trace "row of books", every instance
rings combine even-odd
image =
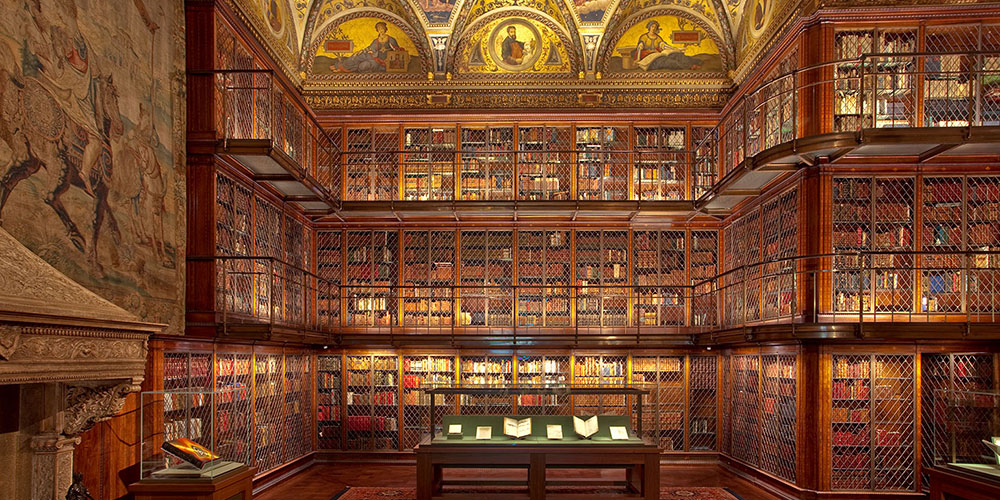
[[[397,403],[396,391],[382,391],[370,393],[359,393],[348,391],[345,398],[347,402],[348,406],[365,406],[370,405],[393,406]]]
[[[870,388],[866,380],[855,380],[847,381],[839,380],[832,383],[832,397],[835,399],[856,399],[864,400],[869,398],[870,394]]]
[[[395,431],[397,428],[397,419],[392,417],[368,416],[348,416],[346,419],[346,429],[349,431]]]
[[[395,373],[391,371],[362,372],[352,371],[347,373],[348,385],[355,386],[380,385],[395,385]]]

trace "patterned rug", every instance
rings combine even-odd
[[[349,487],[348,487],[333,497],[331,500],[416,500],[416,488]],[[709,487],[662,487],[660,491],[660,500],[741,500],[740,497],[727,488]],[[562,492],[569,493],[613,494],[621,490],[590,489],[586,488],[567,488],[551,488],[546,492],[554,494]],[[516,491],[497,488],[487,489],[458,489],[446,491],[469,493],[498,493]]]

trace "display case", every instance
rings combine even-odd
[[[516,358],[517,363],[516,384],[520,386],[551,386],[568,385],[572,379],[570,355],[523,355]],[[570,396],[566,394],[518,394],[516,402],[516,414],[521,415],[567,415],[572,411]]]
[[[162,446],[165,442],[185,438],[190,440],[212,451],[223,460],[249,464],[254,460],[251,396],[248,387],[220,389],[190,389],[167,391],[147,391],[140,394],[140,416],[141,442],[140,479],[169,475],[177,470],[186,468],[183,461],[163,451]]]
[[[519,230],[517,234],[518,249],[517,254],[517,282],[518,286],[517,317],[517,326],[532,326],[547,327],[570,326],[572,293],[571,284],[571,230]]]
[[[514,230],[461,230],[460,235],[460,264],[459,275],[460,279],[459,324],[466,326],[508,327],[513,325],[514,305]]]
[[[934,395],[940,410],[940,417],[932,431],[933,451],[936,466],[959,470],[993,482],[1000,481],[1000,392],[990,391],[955,390],[942,390]],[[984,442],[993,443],[993,447],[987,446]]]
[[[628,143],[629,126],[576,126],[577,181],[576,198],[582,200],[626,200],[629,195],[629,164]]]
[[[572,191],[573,157],[571,139],[572,131],[571,127],[556,127],[544,125],[519,126],[519,152],[517,160],[518,174],[518,198],[522,200],[569,200]]]
[[[997,390],[995,355],[990,353],[922,353],[921,358],[921,426],[922,486],[925,490],[929,487],[928,470],[944,460],[951,462],[962,461],[977,462],[982,453],[979,433],[993,424],[989,419],[996,417],[988,413],[972,410],[958,416],[962,419],[961,428],[949,429],[948,395],[957,391],[987,393]],[[960,455],[960,450],[968,450],[973,452],[971,456]],[[937,456],[944,451],[954,452],[950,457]],[[958,414],[951,412],[952,418]]]
[[[645,420],[642,424],[643,436],[659,446],[663,451],[685,451],[686,393],[686,383],[685,378],[686,356],[632,356],[631,382],[634,386],[648,389],[650,393],[645,400],[642,415]],[[639,418],[633,414],[633,419]]]
[[[687,131],[685,126],[634,126],[634,149],[632,161],[634,199],[642,200],[681,200],[687,198],[686,182],[689,163],[687,145]]]
[[[460,199],[465,200],[514,200],[515,158],[514,126],[466,126],[461,128],[460,159]]]
[[[368,354],[348,354],[346,358],[346,433],[345,448],[351,450],[399,450],[398,404],[400,387],[399,382],[398,357],[394,355]]]
[[[317,355],[317,380],[316,384],[317,412],[316,420],[317,432],[317,448],[323,450],[335,450],[341,448],[342,424],[342,402],[343,386],[342,355]]]
[[[402,390],[403,428],[402,445],[403,449],[411,449],[417,445],[426,434],[430,426],[430,398],[435,398],[434,404],[437,408],[435,426],[436,431],[440,431],[440,423],[443,416],[455,413],[456,403],[454,395],[430,395],[423,390],[429,387],[451,387],[455,385],[455,357],[451,355],[437,354],[427,355],[403,355],[402,360]]]
[[[907,354],[832,354],[831,359],[831,490],[911,491],[915,489],[915,443],[916,437],[914,356]]]

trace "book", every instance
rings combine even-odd
[[[504,434],[515,438],[519,438],[527,436],[531,434],[531,418],[526,418],[521,420],[505,417],[504,420]]]
[[[609,428],[611,435],[611,440],[628,440],[629,436],[627,428],[623,426],[611,426]]]
[[[167,441],[162,444],[161,449],[167,453],[201,469],[220,457],[198,443],[186,438],[179,438],[173,440]]]
[[[996,461],[999,466],[1000,464],[1000,437],[993,436],[990,441],[982,440],[982,441],[990,450],[994,452]]]
[[[546,426],[547,438],[551,440],[559,440],[563,439],[563,435],[562,426],[557,424],[550,424]]]
[[[492,440],[492,426],[477,426],[476,431],[476,440]]]
[[[584,438],[589,438],[598,432],[599,427],[598,424],[598,417],[594,416],[586,420],[573,416],[574,431]]]
[[[448,427],[448,431],[447,433],[449,438],[456,437],[462,437],[462,424],[450,424]]]

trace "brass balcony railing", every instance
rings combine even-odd
[[[691,335],[760,325],[814,322],[836,323],[937,322],[991,323],[1000,321],[1000,251],[971,251],[963,252],[905,252],[899,253],[875,252],[812,255],[773,260],[743,266],[688,286],[458,285],[454,286],[344,285],[328,281],[298,267],[271,258],[251,257],[215,257],[217,272],[217,314],[224,329],[251,325],[324,334],[351,332],[379,334],[473,334],[486,331],[509,338],[537,333],[555,335]]]
[[[224,146],[240,141],[264,142],[268,148],[279,152],[286,157],[300,170],[302,175],[315,181],[318,186],[327,191],[331,199],[339,199],[341,174],[341,160],[339,156],[339,146],[320,126],[311,115],[303,110],[292,96],[294,91],[285,86],[272,71],[260,70],[219,70],[211,73],[214,78],[217,108],[216,130],[221,136]]]
[[[871,54],[797,69],[769,80],[729,102],[716,126],[684,149],[595,145],[591,148],[525,149],[519,148],[483,150],[451,146],[386,144],[381,148],[351,145],[344,151],[291,97],[292,93],[269,71],[214,71],[217,96],[217,127],[224,140],[264,140],[299,165],[304,173],[329,192],[332,201],[465,200],[696,200],[710,194],[714,185],[751,157],[809,135],[887,128],[963,128],[1000,125],[1000,52]],[[806,131],[798,118],[804,104],[810,109],[833,109],[828,121]]]

